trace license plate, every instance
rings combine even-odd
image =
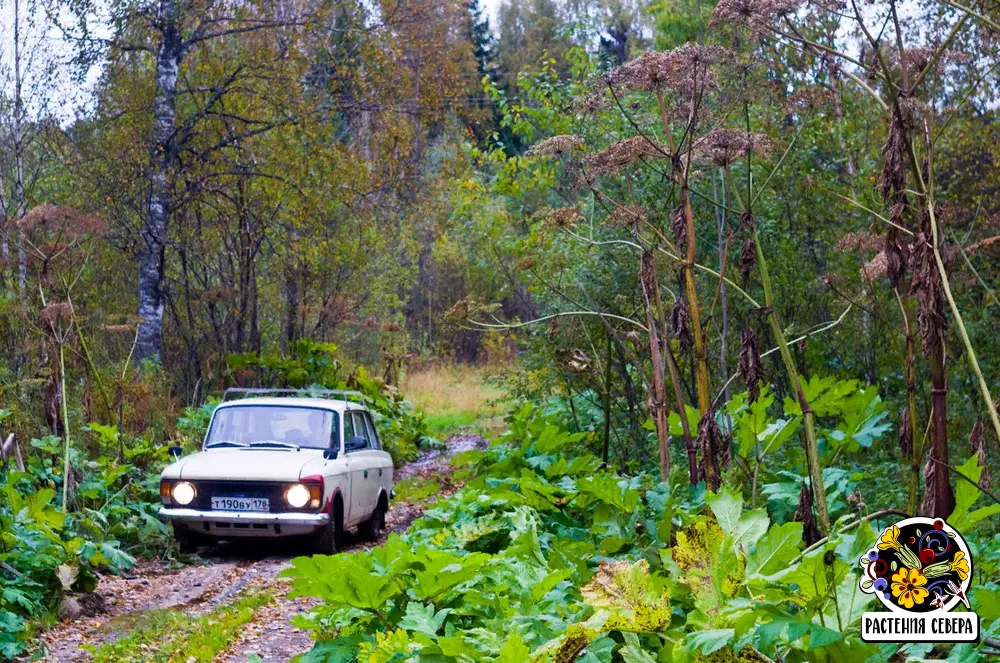
[[[211,500],[211,508],[214,510],[237,511],[256,511],[269,512],[269,498],[223,497],[217,497],[213,496]]]

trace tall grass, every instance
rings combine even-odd
[[[415,404],[427,415],[426,420],[431,433],[438,434],[459,432],[463,429],[484,432],[498,423],[502,411],[495,401],[501,397],[502,391],[487,383],[485,369],[475,366],[448,364],[430,364],[407,372],[401,383],[401,390],[404,396]]]

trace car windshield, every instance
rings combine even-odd
[[[206,442],[206,447],[221,446],[266,448],[270,446],[277,448],[297,447],[327,449],[332,439],[339,439],[335,434],[337,422],[336,412],[312,407],[246,405],[219,409],[214,416]]]

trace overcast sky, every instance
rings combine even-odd
[[[491,26],[493,27],[497,13],[498,8],[502,0],[481,0],[481,5],[489,14],[491,22]]]
[[[87,83],[80,85],[72,80],[72,69],[64,64],[74,54],[74,45],[63,38],[62,33],[48,23],[44,14],[40,11],[33,23],[26,9],[31,0],[20,0],[21,9],[22,73],[22,95],[29,118],[38,115],[43,109],[66,121],[71,120],[76,112],[89,101],[89,91],[99,75],[100,69],[96,67],[91,71]],[[14,67],[14,0],[0,0],[0,95],[9,98],[13,97]]]

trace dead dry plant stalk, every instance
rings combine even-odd
[[[881,35],[877,37],[869,30],[856,0],[850,1],[854,19],[867,40],[876,61],[871,73],[885,83],[884,93],[876,90],[845,70],[847,74],[888,113],[890,131],[884,168],[897,179],[884,189],[883,196],[890,205],[891,224],[896,224],[905,196],[905,179],[911,174],[923,232],[913,247],[921,256],[924,269],[919,280],[923,292],[916,293],[921,300],[918,314],[932,381],[932,402],[929,426],[931,440],[925,479],[929,495],[925,496],[925,510],[938,517],[947,517],[955,502],[948,479],[946,398],[947,382],[943,343],[927,337],[942,336],[946,318],[927,323],[944,307],[936,303],[946,301],[995,433],[1000,439],[1000,417],[951,289],[946,267],[942,258],[940,231],[935,209],[933,180],[934,142],[938,135],[924,123],[925,147],[923,158],[918,155],[914,139],[908,125],[913,105],[921,86],[949,53],[952,42],[971,18],[992,27],[994,22],[978,12],[980,1],[975,0],[970,7],[948,0],[943,2],[960,11],[961,15],[944,38],[931,50],[920,53],[918,58],[908,57],[894,0],[889,0],[890,10],[886,25],[894,30],[897,53],[896,62],[890,62],[886,55]],[[806,39],[790,25],[791,33],[781,31],[766,21],[770,30],[781,37],[797,44],[806,52],[826,54],[857,66],[863,66],[859,61],[833,48]],[[887,254],[887,271],[891,279],[900,272],[900,255]],[[900,82],[895,63],[902,63]],[[721,16],[720,20],[735,22],[731,17]],[[890,241],[890,248],[897,246]]]
[[[42,323],[57,347],[58,355],[59,388],[63,425],[64,447],[62,506],[62,511],[66,513],[68,505],[71,465],[70,461],[71,451],[71,442],[67,403],[65,368],[65,346],[71,336],[74,324],[74,315],[71,299],[64,302],[47,302],[43,288],[39,285],[39,291],[42,305],[41,318]]]
[[[731,191],[743,210],[745,218],[743,222],[750,234],[753,244],[758,272],[764,293],[764,303],[763,312],[766,316],[787,374],[790,389],[797,399],[803,414],[804,445],[811,487],[811,503],[815,508],[819,520],[818,525],[821,535],[826,536],[830,530],[830,516],[823,481],[815,425],[815,417],[802,388],[800,375],[782,326],[775,311],[773,288],[768,269],[768,265],[752,213],[748,207],[749,197],[746,202],[733,184],[730,168],[726,167],[725,172],[727,182]]]
[[[940,252],[941,239],[936,215],[934,193],[934,133],[924,121],[926,181],[911,131],[901,138],[923,212],[923,245],[916,247],[918,253],[925,253],[929,245],[934,269],[937,273],[932,276],[929,269],[919,276],[925,301],[921,306],[921,314],[927,318],[936,317],[941,295],[946,300],[964,347],[967,359],[976,379],[996,435],[1000,438],[1000,417],[965,326],[963,318],[952,293],[946,268]],[[930,471],[924,473],[928,492],[922,510],[937,517],[947,517],[954,507],[954,497],[947,475],[948,465],[946,403],[947,381],[942,334],[944,321],[930,320],[920,327],[929,327],[930,334],[924,334],[931,366],[933,404],[931,446],[928,464]],[[947,53],[954,38],[970,18],[970,13],[963,13],[946,38],[928,56],[912,85],[904,76],[904,89],[900,88],[891,76],[890,66],[883,57],[879,57],[879,65],[887,81],[891,96],[892,122],[904,123],[904,106],[926,76]],[[891,14],[900,53],[904,53],[901,24],[894,10]],[[877,48],[877,41],[866,28],[855,3],[855,16],[871,44]],[[979,2],[972,4],[972,15]]]
[[[756,228],[753,235],[754,244],[756,248],[758,269],[765,292],[765,307],[769,324],[776,341],[789,381],[790,388],[795,395],[803,413],[804,435],[804,443],[814,503],[819,520],[819,528],[821,535],[826,536],[830,530],[830,518],[822,476],[815,426],[815,418],[801,385],[801,379],[782,327],[777,318],[774,308],[774,298],[766,260]]]
[[[920,469],[919,464],[924,452],[923,443],[917,443],[915,425],[917,420],[916,397],[917,393],[916,360],[916,338],[910,322],[912,315],[909,297],[904,301],[898,290],[894,288],[895,293],[902,317],[906,340],[904,366],[907,385],[907,404],[900,432],[901,451],[908,457],[909,467],[908,490],[908,512],[915,515],[917,508]]]
[[[694,220],[688,188],[688,176],[690,168],[690,153],[686,162],[682,162],[674,141],[663,90],[658,86],[655,92],[668,145],[672,158],[675,179],[680,183],[681,207],[683,211],[686,245],[686,252],[681,254],[685,259],[681,267],[693,346],[695,366],[695,383],[699,412],[702,419],[713,416],[710,375],[696,283],[694,275],[696,252],[696,238]],[[705,446],[702,455],[702,469],[707,485],[714,491],[720,486],[721,479],[711,446]],[[695,97],[692,97],[689,121],[693,122],[697,111]],[[681,419],[685,419],[685,413],[681,412]]]
[[[668,411],[666,406],[665,363],[662,356],[663,346],[657,330],[663,327],[659,324],[662,319],[662,311],[653,257],[651,251],[644,251],[640,259],[639,273],[646,312],[650,353],[653,375],[651,389],[648,398],[648,407],[653,418],[658,440],[661,481],[668,481],[670,472]]]

